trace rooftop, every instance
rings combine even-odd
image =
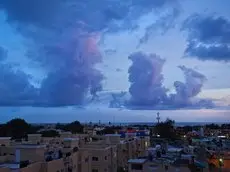
[[[20,148],[24,149],[22,148],[45,148],[46,146],[47,145],[43,145],[31,144],[19,144],[21,145],[16,145],[15,147],[20,149]]]
[[[28,136],[42,136],[42,134],[28,134]]]
[[[145,163],[147,160],[148,159],[132,159],[128,160],[128,163],[132,163],[141,164]]]
[[[12,138],[10,137],[0,137],[0,140],[10,140]]]
[[[87,144],[80,148],[81,149],[89,149],[102,150],[100,149],[105,150],[111,147],[112,146],[110,146],[103,144]]]
[[[120,137],[122,135],[118,134],[107,134],[104,136],[115,136]]]
[[[75,141],[80,139],[77,138],[65,138],[62,140],[67,141]]]
[[[20,167],[21,166],[17,163],[7,163],[3,164],[0,164],[0,168],[5,167],[6,168],[15,169],[19,169]]]

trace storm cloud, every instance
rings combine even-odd
[[[129,77],[130,85],[129,92],[131,96],[130,100],[127,104],[128,107],[139,107],[147,109],[154,109],[162,108],[160,109],[168,108],[197,107],[213,107],[212,101],[208,100],[199,100],[195,102],[193,100],[201,91],[204,84],[207,79],[204,75],[192,69],[188,68],[184,66],[178,66],[184,74],[185,82],[178,81],[174,81],[175,93],[171,94],[168,93],[169,89],[165,88],[163,85],[163,78],[162,70],[165,62],[166,61],[155,54],[147,54],[140,52],[130,54],[129,58],[132,62],[132,63],[129,69]]]
[[[5,60],[7,57],[8,52],[7,51],[6,49],[0,46],[0,62]]]
[[[143,44],[147,43],[153,36],[158,34],[160,33],[161,35],[165,34],[168,30],[174,28],[176,24],[176,20],[179,16],[181,11],[179,3],[176,3],[172,6],[171,7],[167,12],[167,13],[163,15],[156,20],[156,21],[149,25],[145,28],[145,32],[144,34],[139,41],[139,43],[138,47],[142,45]],[[175,5],[176,4],[176,7]]]
[[[167,90],[162,86],[163,79],[162,70],[165,61],[156,55],[154,54],[147,55],[141,52],[137,52],[130,55],[129,58],[132,62],[132,64],[129,69],[129,80],[131,84],[129,91],[131,95],[131,104],[136,105],[153,105],[161,103],[165,99]]]
[[[226,61],[230,61],[230,21],[224,17],[210,16],[193,15],[188,18],[184,23],[182,29],[188,31],[188,36],[187,40],[188,44],[187,47],[185,51],[185,55],[188,57],[195,57],[201,60],[205,60]]]
[[[30,105],[34,104],[37,100],[38,96],[38,90],[30,84],[29,80],[30,76],[25,74],[23,71],[18,70],[14,70],[11,65],[4,64],[0,64],[0,104],[3,106],[9,106],[13,105],[18,106]]]
[[[191,104],[191,98],[195,97],[196,96],[200,93],[203,86],[206,80],[207,80],[205,76],[202,74],[190,68],[188,68],[184,66],[179,66],[179,67],[182,71],[184,73],[185,79],[185,83],[184,83],[180,81],[176,81],[175,80],[174,85],[176,92],[176,94],[172,94],[171,93],[170,98],[173,103],[174,104],[178,106],[187,106]]]
[[[123,1],[117,0],[112,1],[108,0],[103,0],[99,2],[88,0],[83,1],[71,0],[67,1],[57,0],[20,0],[16,1],[12,0],[0,0],[0,10],[4,11],[6,15],[8,23],[23,36],[28,50],[26,57],[33,62],[34,66],[46,72],[45,78],[41,81],[41,85],[35,88],[30,82],[31,77],[22,72],[15,72],[15,69],[10,68],[4,71],[9,74],[8,80],[3,88],[9,87],[7,91],[13,89],[14,97],[4,97],[9,98],[8,105],[21,105],[48,106],[64,106],[84,103],[86,95],[90,94],[95,97],[98,91],[102,90],[102,85],[103,75],[95,66],[102,61],[101,54],[97,46],[98,42],[103,34],[110,32],[117,32],[123,30],[128,30],[139,27],[137,20],[143,15],[153,11],[168,7],[168,4],[174,3],[174,0],[146,0],[142,1],[130,0]],[[18,82],[12,85],[14,78]],[[18,84],[18,88],[12,88]],[[6,78],[2,77],[3,82]],[[2,103],[4,106],[6,103]]]

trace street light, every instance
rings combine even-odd
[[[220,158],[219,161],[219,171],[222,171],[222,167],[224,166],[224,162],[222,158]]]

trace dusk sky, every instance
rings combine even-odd
[[[155,121],[156,111],[161,111],[162,119],[169,117],[177,121],[194,121],[223,122],[230,119],[230,0],[107,0],[94,1],[90,0],[71,0],[67,1],[57,0],[0,0],[0,112],[1,118],[0,122],[4,122],[14,117],[22,117],[32,122],[54,122],[69,121],[77,119],[81,121],[108,121],[115,117],[117,121]],[[74,107],[80,105],[81,109]]]

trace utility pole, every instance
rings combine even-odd
[[[157,112],[157,117],[156,118],[159,125],[160,122],[160,114],[161,113]]]

